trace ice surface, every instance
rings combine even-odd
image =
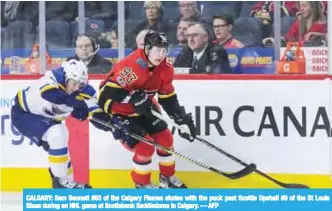
[[[22,193],[10,192],[1,192],[0,195],[0,210],[3,211],[21,211],[23,210],[23,206],[22,204],[23,202],[22,197]]]

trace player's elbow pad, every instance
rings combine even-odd
[[[117,102],[122,102],[129,94],[129,92],[127,90],[119,88],[105,87],[101,92],[99,96],[98,103],[98,104],[105,112],[109,112],[110,109],[112,105],[112,102],[116,101]]]
[[[160,98],[159,96],[158,101],[161,106],[162,104],[162,106],[168,115],[173,116],[173,114],[176,114],[181,113],[181,109],[177,98],[177,95],[175,94],[171,96],[166,98]]]
[[[48,91],[41,92],[41,97],[46,100],[52,103],[57,104],[64,104],[66,100],[66,97],[68,97],[68,95],[62,91],[58,89],[52,89],[50,90],[46,90]]]

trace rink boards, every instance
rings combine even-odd
[[[255,162],[259,169],[270,174],[283,181],[304,183],[319,188],[332,187],[331,175],[332,163],[331,153],[332,149],[331,135],[332,91],[332,82],[324,76],[294,76],[290,77],[276,76],[233,76],[178,76],[174,82],[180,103],[186,107],[187,112],[192,112],[200,135],[214,144],[248,162]],[[74,170],[76,179],[83,182],[88,181],[95,187],[105,188],[120,187],[129,188],[133,187],[130,177],[131,162],[132,154],[124,149],[121,144],[114,140],[110,133],[99,131],[87,122],[80,123],[74,120],[69,120],[65,122],[70,129],[70,145]],[[31,76],[27,78],[21,77],[10,77],[2,79],[1,110],[1,189],[5,191],[18,191],[25,187],[50,187],[50,181],[47,170],[47,155],[42,149],[30,144],[30,140],[20,134],[11,126],[10,115],[10,105],[15,94],[20,89],[26,86],[37,77]],[[178,176],[191,187],[202,188],[215,188],[219,187],[230,188],[263,188],[278,187],[255,174],[239,180],[229,180],[180,159],[177,159]],[[234,171],[242,167],[220,154],[197,142],[190,143],[180,138],[175,132],[175,150],[224,171]],[[90,84],[97,88],[102,77],[93,75]],[[154,158],[154,171],[157,170],[157,162]],[[157,180],[157,171],[153,175],[153,181]]]

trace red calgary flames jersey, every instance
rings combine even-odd
[[[114,92],[131,93],[137,90],[145,91],[152,99],[157,92],[159,98],[167,98],[175,95],[174,88],[172,84],[174,72],[172,64],[166,59],[163,60],[159,66],[155,67],[151,70],[149,68],[147,59],[143,49],[137,49],[125,58],[114,65],[107,77],[106,80],[101,83],[101,89],[100,93],[102,93],[105,87],[111,87]],[[114,113],[131,116],[136,114],[133,105],[129,103],[130,95],[120,102],[116,101],[113,99],[107,99],[108,102],[104,102],[104,110],[109,113]]]

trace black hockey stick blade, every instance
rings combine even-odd
[[[243,161],[236,157],[228,153],[221,149],[209,142],[200,137],[196,137],[195,139],[206,145],[212,149],[216,150],[217,151],[234,161],[246,167],[251,165],[255,165],[256,164],[251,164],[249,165]],[[284,188],[309,188],[308,186],[303,184],[289,183],[284,183],[277,180],[262,172],[256,168],[256,165],[255,168],[254,167],[253,172],[255,172],[260,175],[273,182]]]
[[[233,173],[229,173],[223,172],[213,167],[209,166],[205,166],[204,168],[206,168],[216,173],[233,180],[239,179],[246,176],[251,173],[255,171],[253,170],[257,167],[256,166],[255,164],[251,164],[249,165],[243,169],[239,171]]]
[[[288,183],[289,184],[283,183],[279,184],[279,185],[285,188],[301,189],[309,189],[310,187],[306,185],[302,184]]]
[[[299,189],[306,189],[310,188],[309,186],[302,184],[290,183],[286,183],[279,181],[264,173],[257,169],[255,169],[255,172],[260,175],[271,181],[284,188],[288,188],[292,189],[290,188]]]
[[[250,164],[241,170],[236,172],[232,173],[229,174],[228,178],[233,179],[238,179],[246,176],[254,172],[256,168],[256,165],[252,163],[253,164]]]

